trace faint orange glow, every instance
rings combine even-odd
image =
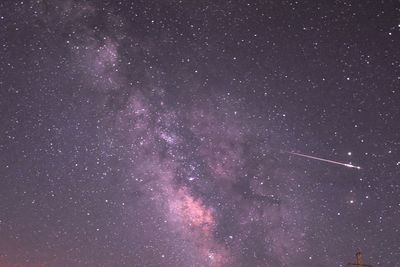
[[[228,263],[230,259],[229,253],[228,252],[223,245],[219,244],[214,238],[213,233],[215,226],[215,219],[211,209],[204,205],[204,203],[199,199],[194,198],[186,189],[180,189],[171,194],[169,201],[169,207],[171,214],[171,219],[183,227],[182,229],[186,236],[191,236],[191,240],[197,245],[199,255],[202,255],[202,260],[206,261],[208,266],[218,267]]]
[[[195,199],[184,190],[180,189],[177,193],[177,198],[170,203],[170,209],[176,214],[190,227],[200,231],[202,235],[210,236],[214,223],[214,219],[212,214],[210,210],[202,204],[200,200]]]

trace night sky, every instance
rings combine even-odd
[[[303,1],[181,0],[89,1],[60,0],[16,1],[3,0],[0,4],[0,267],[129,267],[150,266],[185,267],[293,266],[321,267],[344,266],[354,259],[358,249],[362,249],[364,262],[377,266],[400,266],[400,4],[396,1]],[[362,167],[357,169],[295,155],[291,151]]]

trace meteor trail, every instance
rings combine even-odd
[[[291,152],[286,152],[293,155],[294,155],[311,159],[322,161],[335,164],[344,166],[346,167],[358,169],[358,170],[362,168],[360,166],[356,166],[351,164],[339,162],[331,160],[321,158],[307,155],[299,153]]]

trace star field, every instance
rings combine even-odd
[[[396,1],[200,1],[155,0],[118,1],[33,0],[29,1],[1,1],[0,9],[0,267],[172,266],[224,267],[257,266],[263,267],[300,266],[314,267],[343,266],[354,260],[357,249],[363,251],[363,262],[375,266],[398,266],[400,262],[400,84],[399,22],[400,6]],[[362,167],[356,169],[302,157],[288,152],[300,153]]]

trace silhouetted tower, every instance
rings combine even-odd
[[[372,267],[372,265],[368,264],[362,264],[362,254],[360,250],[355,254],[356,256],[357,262],[355,263],[348,263],[348,265],[356,266],[359,267],[359,266]]]

